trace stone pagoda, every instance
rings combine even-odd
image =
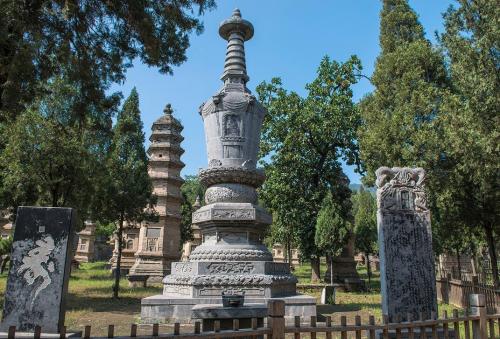
[[[149,166],[148,171],[153,183],[153,191],[157,198],[155,209],[159,216],[158,222],[146,222],[141,224],[140,228],[137,252],[135,254],[135,262],[129,272],[128,278],[131,284],[151,282],[160,282],[166,274],[169,274],[172,262],[180,259],[181,253],[180,249],[181,209],[182,198],[180,188],[183,182],[180,173],[185,164],[179,159],[184,152],[180,145],[183,139],[181,134],[183,127],[179,121],[173,117],[171,105],[167,104],[164,110],[164,115],[154,122],[152,126],[151,143],[148,150],[149,160]]]
[[[273,298],[283,299],[286,303],[286,313],[287,317],[316,315],[315,298],[296,294],[296,278],[290,272],[287,264],[274,262],[271,254],[262,241],[266,230],[272,220],[270,214],[263,208],[257,205],[256,189],[263,184],[265,177],[263,171],[256,168],[261,126],[266,110],[254,97],[246,86],[249,79],[246,70],[244,42],[252,38],[254,31],[252,24],[241,18],[240,10],[235,10],[230,18],[220,24],[219,33],[222,38],[228,41],[221,89],[200,107],[200,113],[204,123],[208,160],[208,168],[201,170],[199,176],[201,183],[206,186],[205,205],[193,213],[193,223],[199,226],[202,237],[202,244],[196,247],[189,257],[189,261],[173,263],[171,274],[165,277],[163,294],[142,299],[141,321],[148,323],[168,320],[189,321],[193,305],[221,304],[221,293],[245,293],[245,303],[264,303]]]

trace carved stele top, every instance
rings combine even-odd
[[[415,211],[420,212],[428,210],[427,203],[427,199],[425,191],[425,184],[426,174],[424,169],[420,168],[401,168],[397,167],[391,168],[385,167],[381,167],[375,172],[377,179],[376,178],[377,192],[377,204],[379,209],[385,211],[389,210],[394,211]]]

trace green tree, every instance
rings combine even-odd
[[[192,240],[192,214],[195,210],[195,204],[197,199],[199,200],[200,204],[204,197],[205,189],[201,184],[197,175],[189,175],[184,178],[184,182],[181,187],[182,200],[181,209],[181,245],[190,240]]]
[[[377,244],[377,231],[376,210],[377,210],[375,197],[368,191],[364,190],[362,185],[360,189],[352,198],[353,202],[355,246],[357,250],[365,255],[366,259],[368,279],[370,285],[372,276],[369,257],[377,252],[378,247]]]
[[[194,31],[199,34],[204,28],[195,14],[201,15],[205,10],[213,8],[216,3],[212,0],[189,0],[185,1],[153,0],[138,1],[134,0],[117,0],[103,1],[97,0],[79,1],[46,0],[34,2],[26,2],[14,0],[5,0],[0,2],[0,12],[4,20],[0,20],[0,97],[0,126],[5,127],[5,122],[11,121],[28,106],[32,103],[32,98],[37,97],[42,90],[41,85],[58,74],[61,67],[67,67],[69,81],[81,84],[81,94],[85,103],[101,101],[106,97],[105,92],[113,82],[118,82],[124,80],[126,69],[132,66],[132,62],[136,57],[149,66],[159,67],[161,73],[172,73],[172,65],[178,65],[186,60],[185,52],[189,45],[189,34]],[[75,112],[83,118],[88,113],[84,103]]]
[[[20,205],[39,205],[59,207],[72,207],[77,209],[81,222],[87,217],[98,215],[104,206],[97,204],[97,188],[105,172],[103,154],[108,150],[110,135],[97,126],[98,122],[90,117],[99,115],[98,111],[105,108],[94,106],[89,108],[85,128],[73,114],[73,108],[79,104],[79,89],[62,75],[45,84],[46,94],[38,99],[18,117],[5,134],[7,142],[6,147],[0,155],[0,207],[5,208],[15,208]]]
[[[440,158],[440,129],[437,120],[441,111],[441,104],[448,82],[446,70],[441,53],[432,47],[429,41],[424,36],[424,32],[415,12],[411,9],[406,0],[384,0],[381,13],[380,36],[381,53],[377,59],[371,81],[376,89],[360,101],[359,107],[363,123],[358,132],[360,155],[366,170],[365,184],[373,185],[375,170],[381,166],[419,166],[425,168],[431,178]]]
[[[123,227],[125,222],[129,223],[140,222],[146,219],[154,203],[153,188],[151,180],[148,174],[148,160],[144,146],[144,139],[143,126],[140,115],[138,94],[135,87],[125,102],[118,116],[116,124],[113,129],[114,133],[108,160],[109,185],[106,186],[108,190],[108,205],[109,219],[117,222],[117,229],[118,249],[116,266],[115,281],[113,288],[113,297],[118,299],[119,288],[121,259],[123,244]]]
[[[302,256],[311,260],[313,281],[320,280],[319,261],[320,253],[314,244],[316,224],[316,220],[324,198],[328,192],[332,192],[332,200],[340,202],[349,201],[350,192],[343,183],[347,179],[342,171],[340,159],[344,159],[348,164],[358,164],[355,133],[359,125],[359,118],[352,97],[351,85],[357,82],[361,65],[359,60],[354,56],[344,63],[332,61],[327,57],[323,58],[317,72],[317,78],[305,87],[308,93],[304,98],[293,92],[287,92],[283,87],[279,78],[272,79],[271,83],[262,82],[257,88],[260,101],[269,109],[263,124],[261,142],[261,155],[267,179],[261,190],[262,200],[283,225],[287,225],[296,232],[299,240],[299,248]]]
[[[346,218],[345,212],[342,211],[342,207],[336,205],[332,198],[331,194],[329,192],[324,199],[316,221],[315,239],[315,244],[320,251],[330,257],[330,283],[333,284],[333,257],[340,255],[351,234],[352,226]]]
[[[500,286],[498,267],[497,248],[500,238],[499,209],[498,211],[500,173],[499,162],[500,157],[499,136],[500,117],[498,113],[500,105],[500,28],[498,24],[500,20],[500,8],[494,1],[482,0],[465,1],[459,0],[459,7],[450,7],[444,16],[445,22],[445,31],[440,37],[440,41],[445,51],[450,71],[453,93],[446,98],[445,106],[449,113],[445,118],[445,137],[442,142],[446,145],[446,159],[450,165],[444,179],[443,191],[440,195],[439,207],[448,212],[446,216],[455,215],[460,221],[474,230],[481,230],[487,243],[493,272],[493,280],[496,287]]]
[[[10,263],[12,248],[13,239],[12,236],[8,236],[10,237],[0,239],[0,274],[4,274],[3,273],[8,263]]]

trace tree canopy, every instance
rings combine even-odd
[[[297,93],[285,91],[279,78],[273,78],[270,83],[263,82],[257,88],[259,99],[265,105],[269,112],[264,121],[261,140],[261,154],[267,178],[261,192],[262,199],[281,225],[288,225],[293,234],[297,234],[301,255],[313,261],[313,278],[319,279],[319,258],[320,252],[314,244],[316,224],[316,220],[324,198],[330,191],[332,199],[344,214],[348,213],[349,197],[348,180],[342,170],[342,160],[349,164],[359,164],[357,155],[356,132],[360,122],[356,108],[352,100],[352,91],[351,86],[357,82],[361,66],[357,57],[353,56],[347,61],[342,63],[324,57],[318,68],[316,79],[306,85],[307,97],[301,97]]]
[[[178,65],[186,60],[185,52],[189,45],[189,34],[193,31],[200,33],[204,27],[194,14],[202,14],[205,10],[213,8],[216,3],[212,0],[170,1],[166,0],[122,0],[102,1],[98,0],[80,1],[47,0],[34,2],[25,2],[14,0],[8,0],[0,2],[0,8],[3,18],[0,23],[0,99],[0,123],[14,119],[42,91],[41,84],[59,74],[61,66],[65,67],[69,81],[80,84],[81,104],[74,113],[83,117],[87,114],[86,108],[89,103],[101,103],[106,105],[106,91],[111,83],[124,80],[126,69],[132,66],[132,62],[136,57],[149,66],[159,67],[161,73],[172,73],[172,65]]]

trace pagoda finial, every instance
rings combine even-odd
[[[170,103],[167,103],[163,111],[165,115],[172,115],[173,111],[173,110]]]
[[[249,79],[246,70],[246,66],[244,45],[244,41],[251,39],[254,33],[254,29],[252,24],[249,21],[242,19],[240,10],[236,8],[233,12],[231,17],[221,23],[219,29],[219,35],[223,38],[228,41],[224,68],[224,72],[221,79],[225,82],[227,78],[240,79],[243,81],[231,81],[234,82],[241,82],[246,83]]]

